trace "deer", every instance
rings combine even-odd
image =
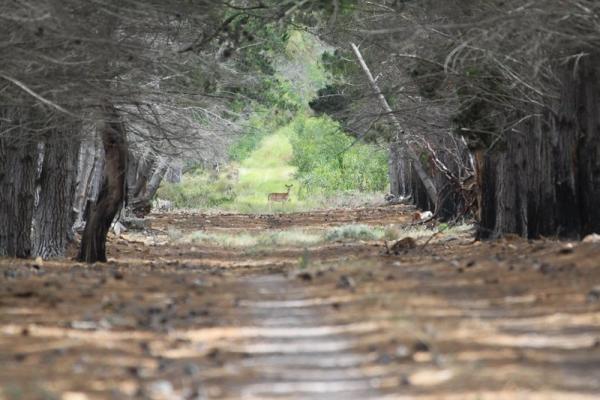
[[[285,185],[286,189],[287,187],[287,192],[283,193],[272,193],[268,194],[268,201],[271,202],[283,202],[288,201],[291,188],[294,186],[292,185]]]

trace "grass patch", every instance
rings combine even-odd
[[[253,247],[260,248],[268,248],[282,246],[313,246],[323,242],[322,237],[319,233],[309,232],[302,230],[287,230],[285,231],[264,231],[254,234],[245,233],[231,234],[196,232],[176,240],[177,242],[213,245],[228,248],[249,248]]]
[[[260,235],[258,242],[260,246],[270,247],[277,246],[308,246],[320,244],[322,241],[321,235],[317,232],[310,232],[303,230],[288,230],[284,231],[280,231],[268,232],[263,235]]]
[[[362,224],[349,224],[325,229],[308,229],[264,230],[252,232],[225,233],[197,231],[186,235],[177,230],[168,230],[169,241],[175,243],[206,245],[226,248],[243,249],[247,251],[258,251],[281,247],[298,247],[309,248],[335,242],[370,241],[394,241],[406,237],[411,237],[415,239],[427,239],[440,230],[436,229],[429,229],[424,226],[412,226],[390,225],[385,227]],[[454,236],[471,235],[473,231],[473,225],[462,224],[457,226],[447,227],[440,232],[445,236]]]
[[[367,225],[359,224],[353,224],[334,228],[329,230],[325,235],[325,240],[329,241],[354,240],[380,240],[385,234],[383,228],[375,228]]]
[[[227,248],[236,248],[255,247],[258,243],[257,237],[248,233],[232,234],[209,233],[198,231],[177,240],[179,242],[198,244],[205,244],[214,245]]]
[[[360,224],[351,224],[327,229],[300,229],[278,230],[265,230],[253,233],[219,233],[198,231],[187,235],[182,235],[178,232],[170,232],[169,238],[172,242],[213,245],[228,248],[247,248],[300,247],[308,247],[320,245],[331,242],[365,240],[363,241],[386,240],[394,240],[398,238],[398,231],[391,227],[376,227]]]
[[[240,165],[237,182],[233,184],[233,189],[236,194],[235,198],[232,202],[222,205],[225,210],[245,213],[290,212],[297,210],[299,203],[296,193],[299,183],[294,179],[297,169],[289,164],[293,156],[292,145],[284,132],[278,132],[270,136],[265,137],[257,148]],[[293,185],[288,202],[268,204],[268,193],[281,193],[286,192],[285,185]]]
[[[207,209],[219,207],[234,201],[236,196],[234,188],[235,170],[235,166],[231,166],[229,170],[217,176],[200,169],[192,173],[184,175],[180,183],[175,184],[164,181],[158,191],[157,196],[159,198],[171,201],[176,208],[181,209]]]

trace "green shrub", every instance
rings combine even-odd
[[[209,208],[218,207],[233,202],[236,197],[233,183],[227,174],[223,174],[218,177],[214,177],[207,172],[201,170],[195,173],[183,175],[181,183],[175,184],[164,182],[159,189],[157,195],[160,198],[168,200],[172,202],[176,208]]]
[[[297,179],[301,181],[307,193],[321,192],[328,193],[357,190],[363,192],[385,191],[388,181],[387,152],[381,150],[372,145],[357,142],[342,131],[337,123],[333,121],[328,117],[315,117],[299,116],[292,124],[292,133],[291,140],[294,156],[291,164],[298,168]]]
[[[334,228],[328,231],[325,235],[325,239],[328,241],[351,240],[376,240],[381,239],[384,235],[384,231],[381,229],[362,224],[353,224]]]

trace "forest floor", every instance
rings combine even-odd
[[[418,246],[389,256],[383,241],[339,241],[302,245],[272,245],[237,247],[216,241],[196,243],[172,240],[199,231],[233,236],[244,233],[251,236],[294,229],[316,230],[352,223],[380,226],[410,224],[410,209],[404,206],[277,215],[242,215],[158,214],[149,216],[153,235],[129,233],[109,240],[109,263],[89,266],[69,261],[47,262],[0,260],[0,399],[54,399],[77,400],[107,398],[198,399],[597,399],[600,393],[600,244],[511,238],[492,242],[474,242],[468,232],[453,232],[437,235],[427,244],[428,235],[417,238]]]

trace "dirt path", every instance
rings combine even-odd
[[[382,242],[336,242],[312,246],[282,246],[255,250],[208,244],[165,243],[167,230],[241,233],[302,227],[316,229],[355,222],[373,225],[406,224],[410,218],[403,207],[262,217],[237,215],[157,215],[152,218],[153,235],[148,243],[131,239],[112,239],[109,264],[89,266],[67,262],[36,263],[0,260],[0,399],[312,399],[597,399],[600,392],[600,245],[514,239],[480,244],[461,234],[441,235],[425,248],[412,249],[398,256],[384,256]]]

